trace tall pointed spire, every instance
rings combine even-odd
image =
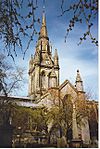
[[[83,82],[80,75],[79,70],[77,70],[77,73],[75,85],[77,90],[79,91],[83,91]]]
[[[29,68],[29,96],[31,96],[33,98],[40,98],[40,96],[44,94],[48,89],[50,87],[55,87],[59,86],[59,68],[58,55],[56,50],[55,53],[55,59],[53,59],[52,54],[52,50],[51,45],[50,45],[48,36],[47,31],[45,9],[45,0],[44,1],[42,0],[44,2],[43,7],[42,16],[42,20],[40,32],[38,39],[36,43],[35,52],[34,57],[31,58]],[[49,75],[43,75],[46,74],[48,74]],[[43,73],[41,72],[44,72],[44,74]]]
[[[46,7],[43,7],[43,11],[42,20],[42,24],[40,32],[39,39],[43,38],[41,37],[48,38],[47,30],[46,23],[45,8]]]

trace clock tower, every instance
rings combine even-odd
[[[46,22],[45,12],[43,12],[42,21],[42,23],[38,40],[36,47],[34,56],[31,56],[31,58],[29,62],[29,96],[33,97],[34,98],[38,98],[46,92],[49,88],[54,87],[58,87],[59,85],[59,60],[57,52],[57,49],[55,49],[55,53],[53,58],[52,56],[52,52],[47,31]]]

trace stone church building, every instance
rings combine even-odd
[[[77,99],[81,99],[85,100],[85,94],[83,86],[83,82],[81,78],[79,70],[77,70],[76,80],[75,81],[75,85],[72,85],[69,80],[65,80],[60,86],[59,81],[59,68],[60,70],[59,62],[59,58],[58,53],[56,48],[55,50],[54,57],[52,54],[52,50],[50,45],[49,40],[46,23],[46,17],[44,12],[42,18],[42,23],[38,40],[36,47],[34,56],[31,56],[31,58],[29,62],[29,95],[28,95],[31,99],[35,99],[38,103],[39,106],[45,106],[49,108],[53,106],[53,102],[55,99],[55,98],[59,100],[58,98],[62,98],[62,99],[66,97],[66,95],[71,95],[73,106],[75,101],[76,102]],[[83,142],[89,144],[90,138],[89,127],[88,120],[85,118],[81,120],[84,121],[84,125],[83,125],[78,128],[76,120],[75,114],[74,112],[73,123],[73,139],[78,139],[78,134],[79,136],[81,132],[81,135]]]
[[[30,61],[29,62],[29,96],[37,98],[40,98],[48,89],[49,88],[54,87],[58,87],[59,85],[59,60],[58,56],[57,49],[55,49],[55,54],[53,58],[52,53],[52,51],[49,43],[49,39],[47,31],[46,23],[45,14],[43,14],[41,30],[40,29],[40,34],[38,40],[35,51],[35,55],[31,57]]]
[[[61,85],[59,82],[59,78],[60,74],[59,69],[60,71],[59,60],[59,55],[57,51],[57,49],[56,48],[53,56],[52,53],[52,48],[50,45],[48,33],[46,23],[46,19],[45,12],[43,12],[42,21],[41,27],[37,43],[35,49],[35,54],[31,56],[29,63],[29,81],[28,96],[26,97],[6,97],[8,98],[14,102],[21,106],[28,107],[44,107],[44,106],[48,108],[48,110],[56,104],[58,104],[61,99],[65,99],[67,101],[69,95],[71,97],[71,101],[73,106],[72,123],[72,140],[76,140],[80,139],[79,135],[83,141],[83,143],[88,144],[90,143],[90,132],[88,118],[86,117],[82,117],[80,121],[81,122],[77,122],[76,116],[76,112],[77,110],[75,104],[80,100],[86,100],[86,95],[85,95],[83,83],[79,70],[77,70],[76,75],[75,82],[74,86],[69,80],[65,80]],[[52,123],[48,123],[48,130],[49,132],[52,127]],[[2,97],[2,99],[5,98],[5,97]]]

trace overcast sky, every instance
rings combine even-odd
[[[59,59],[60,63],[60,85],[66,79],[68,79],[71,83],[75,84],[76,73],[77,69],[79,69],[83,82],[84,86],[84,90],[92,93],[92,98],[97,99],[98,99],[98,50],[96,46],[88,39],[78,46],[77,44],[78,44],[80,38],[86,30],[86,26],[85,23],[81,24],[77,23],[74,28],[71,32],[67,39],[67,40],[66,44],[64,41],[64,37],[66,33],[66,29],[68,26],[69,20],[71,16],[70,12],[62,17],[57,17],[59,16],[61,11],[60,8],[61,0],[47,0],[45,6],[47,27],[49,39],[51,41],[53,49],[57,48],[58,50]],[[28,94],[28,64],[31,54],[34,54],[35,50],[36,40],[39,38],[37,37],[36,36],[33,42],[30,46],[30,47],[26,53],[25,58],[26,59],[22,60],[22,55],[18,54],[20,55],[16,58],[16,64],[19,65],[24,66],[26,69],[25,77],[26,81],[23,91],[19,91],[19,96],[27,96]],[[42,4],[41,2],[37,11],[37,16],[39,16],[41,20],[42,18]],[[98,33],[97,27],[97,23],[95,20],[94,25],[94,26],[92,31],[94,36],[97,37],[97,31]],[[66,6],[70,5],[71,0],[69,0]],[[37,29],[41,28],[38,24]],[[27,8],[25,7],[24,12]],[[22,40],[25,42],[28,42],[26,41]]]

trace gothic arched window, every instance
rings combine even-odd
[[[54,73],[50,72],[48,76],[48,85],[49,89],[51,87],[56,87],[57,85],[57,78]]]
[[[51,71],[48,76],[48,87],[49,89],[52,85],[51,86],[52,80],[51,76],[50,78]]]
[[[42,89],[47,88],[45,86],[46,82],[45,77],[45,71],[42,71],[41,76],[41,88],[44,88]]]
[[[35,78],[35,74],[33,74],[31,82],[31,86],[32,92],[33,94],[35,90],[35,83],[34,85]]]

